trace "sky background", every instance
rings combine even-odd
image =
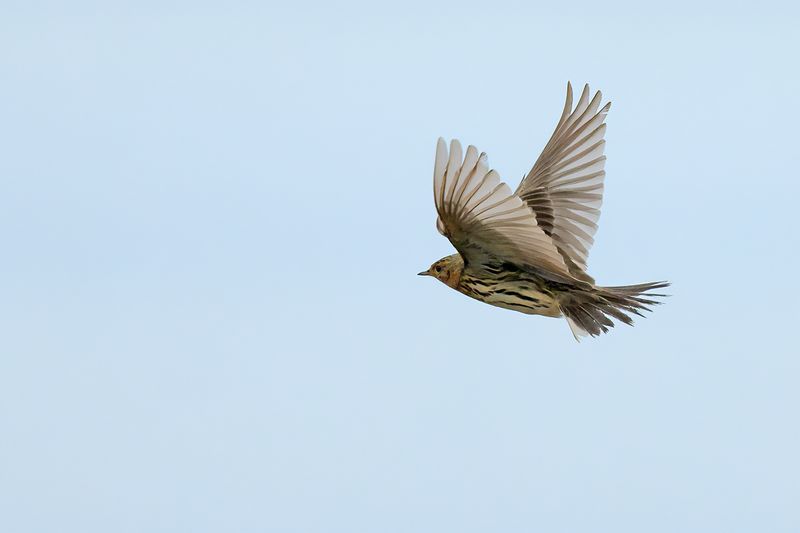
[[[557,6],[479,3],[313,4],[118,3],[4,3],[0,28],[0,523],[3,533],[212,532],[704,532],[800,532],[800,360],[794,334],[798,327],[798,120],[798,9],[764,3],[643,7],[640,3]],[[453,249],[435,230],[431,180],[436,137],[456,137],[483,150],[512,189],[534,162],[560,116],[567,80],[601,89],[614,104],[608,118],[606,198],[588,268],[599,283],[612,285],[669,279],[673,296],[646,319],[578,345],[563,320],[526,316],[478,303],[416,273]]]

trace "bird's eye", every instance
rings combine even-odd
[[[441,266],[436,266],[435,269],[436,273],[441,272],[442,268]]]

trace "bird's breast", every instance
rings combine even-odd
[[[485,276],[468,274],[464,272],[457,289],[466,295],[491,305],[524,313],[557,317],[562,315],[553,293],[546,288],[544,281],[526,273],[516,272],[509,272],[497,274],[489,273]]]

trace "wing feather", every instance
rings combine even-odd
[[[467,266],[492,258],[511,262],[525,268],[534,268],[544,276],[561,280],[572,279],[568,267],[550,237],[538,226],[535,214],[501,179],[497,171],[489,169],[486,154],[481,153],[473,146],[469,146],[464,154],[458,140],[451,141],[449,152],[444,140],[439,138],[437,146],[434,168],[434,198],[438,214],[437,229],[451,241],[463,257]]]
[[[587,259],[597,227],[603,196],[604,169],[606,159],[604,155],[606,126],[604,122],[610,107],[610,102],[600,108],[602,94],[598,90],[591,99],[589,85],[585,86],[573,110],[572,86],[568,84],[566,101],[560,118],[552,135],[539,158],[515,192],[535,213],[541,229],[553,239],[555,245],[572,268],[572,274],[584,279],[592,279],[585,273]]]

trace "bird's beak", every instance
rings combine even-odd
[[[430,275],[430,272],[426,270],[427,271],[419,272],[418,275],[421,276],[426,276]]]

